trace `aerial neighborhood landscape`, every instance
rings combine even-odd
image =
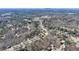
[[[4,9],[0,9],[0,51],[79,51],[79,9],[71,8],[72,9],[64,8],[32,8],[34,9],[30,8],[26,8],[22,9],[18,8],[11,9],[7,8],[7,10],[5,7]]]

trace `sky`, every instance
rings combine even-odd
[[[79,0],[0,0],[0,8],[79,8]]]

